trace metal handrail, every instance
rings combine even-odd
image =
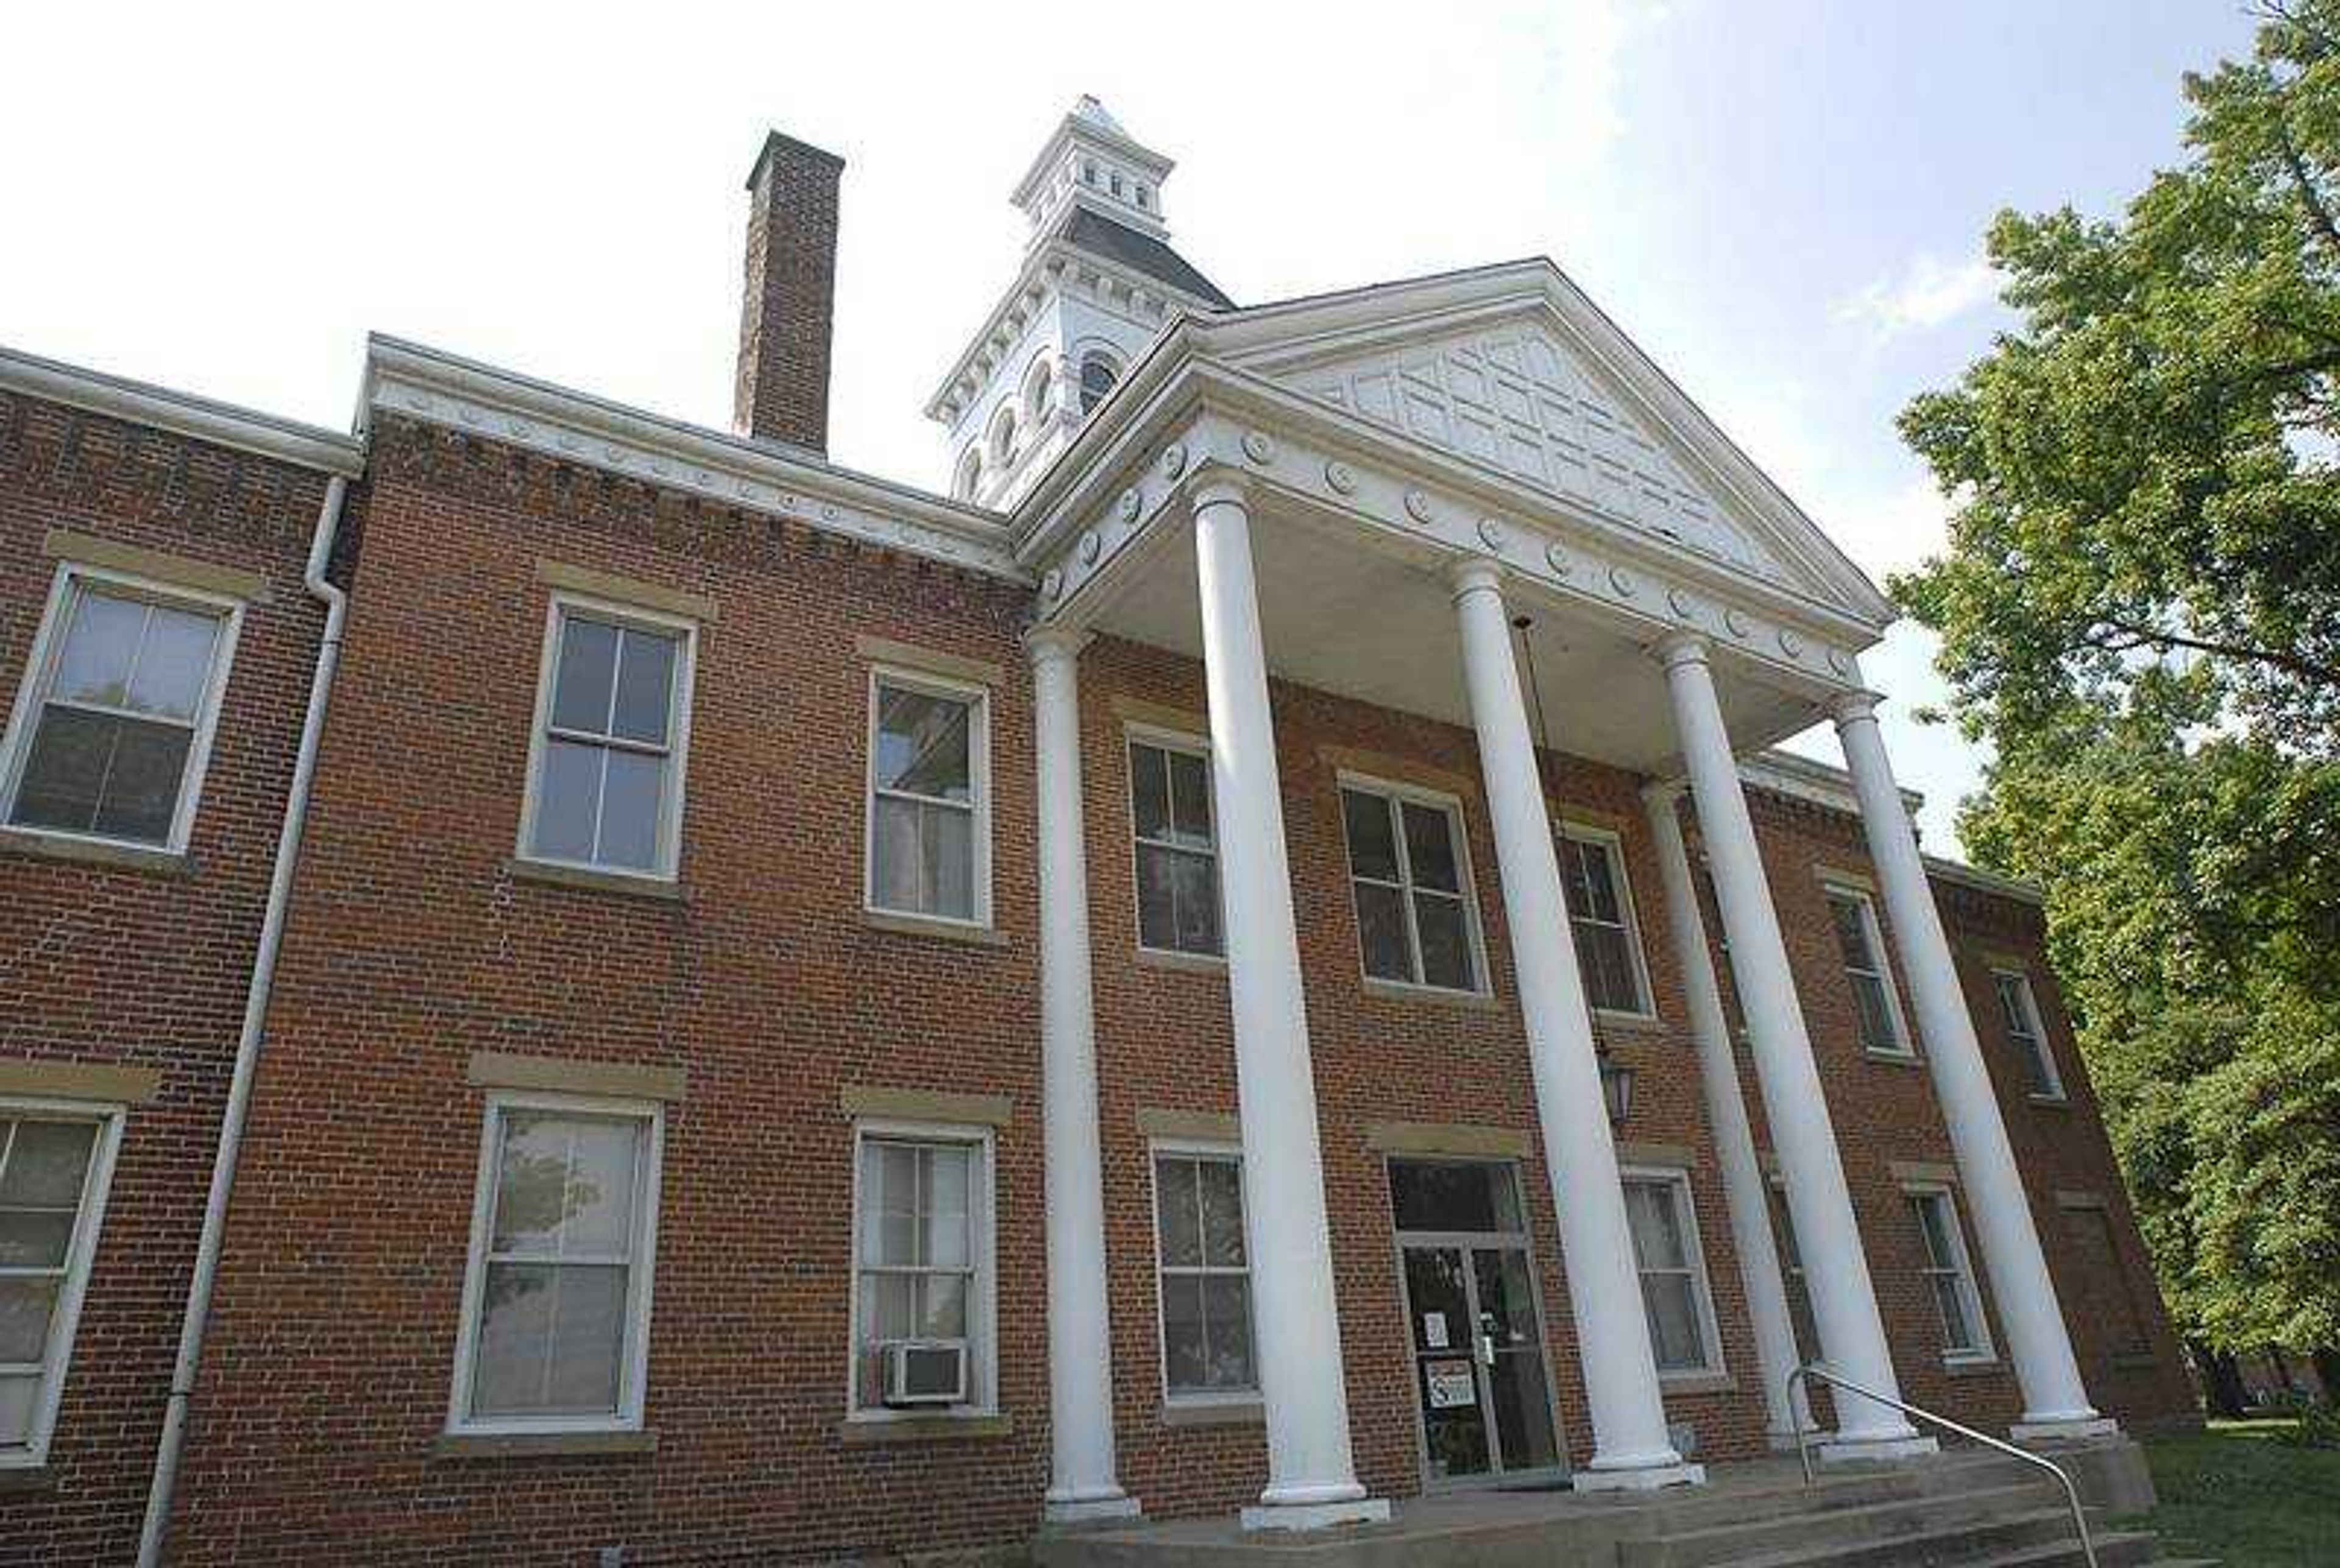
[[[1864,1397],[1961,1435],[2054,1475],[2062,1486],[2088,1568],[2097,1568],[2097,1561],[2079,1494],[2066,1469],[2045,1457],[1932,1412],[1848,1381],[1818,1364],[1800,1365],[1788,1375],[1785,1388],[1805,1484],[1813,1485],[1815,1478],[1804,1414],[1806,1404],[1796,1398],[1800,1381],[1816,1378],[1836,1388]]]

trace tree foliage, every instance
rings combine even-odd
[[[1902,415],[1902,432],[1955,501],[1948,550],[1892,585],[1904,608],[1938,632],[1957,720],[1995,754],[1961,829],[1977,858],[2046,887],[2053,951],[2168,1296],[2187,1334],[2226,1346],[2340,1347],[2340,0],[2304,0],[2266,11],[2254,58],[2187,78],[2187,155],[2155,176],[2118,220],[2002,213],[1988,240],[2019,322],[1950,389],[1920,395]]]

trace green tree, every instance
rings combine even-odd
[[[2051,944],[2172,1310],[2197,1345],[2308,1347],[2340,1366],[2340,0],[2303,0],[2265,11],[2254,58],[2187,78],[2187,155],[2153,178],[2117,221],[2002,213],[1988,240],[2019,322],[1951,388],[1913,400],[1900,426],[1954,502],[1948,550],[1892,585],[1905,609],[1939,633],[1954,717],[1994,758],[1961,820],[1964,842],[1981,863],[2038,880],[2047,890]]]

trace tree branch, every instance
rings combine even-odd
[[[2121,620],[2107,615],[2097,619],[2113,632],[2128,640],[2117,646],[2103,639],[2083,638],[2084,644],[2108,652],[2122,652],[2147,646],[2187,650],[2245,662],[2264,664],[2281,670],[2310,682],[2325,685],[2340,685],[2340,669],[2283,651],[2191,637]]]
[[[2273,116],[2275,134],[2285,161],[2315,226],[2336,257],[2340,257],[2340,228],[2314,183],[2304,159],[2283,120],[2281,104],[2276,104]]]

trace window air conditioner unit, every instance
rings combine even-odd
[[[890,1406],[948,1406],[967,1402],[967,1345],[964,1340],[906,1340],[888,1342],[884,1347],[884,1403]]]

